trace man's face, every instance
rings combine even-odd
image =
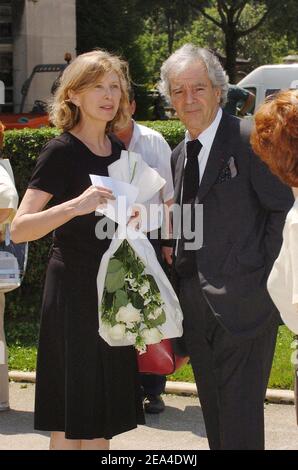
[[[193,140],[210,125],[214,119],[218,110],[221,94],[221,90],[217,87],[213,87],[204,64],[200,61],[196,61],[188,66],[180,72],[172,74],[170,78],[170,93],[172,104],[176,111],[179,118],[188,130]]]

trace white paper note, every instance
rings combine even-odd
[[[114,178],[91,174],[90,177],[93,186],[97,186],[104,187],[110,189],[113,193],[115,200],[108,200],[107,206],[105,208],[99,207],[95,211],[105,215],[115,221],[119,223],[120,222],[119,217],[124,216],[123,212],[125,211],[126,216],[129,218],[129,209],[135,202],[137,198],[139,192],[138,188],[128,183],[123,182],[115,179]]]

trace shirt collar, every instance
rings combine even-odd
[[[127,150],[132,150],[134,147],[140,136],[140,130],[138,126],[134,120],[132,118],[133,126],[133,131],[131,139]]]
[[[199,134],[197,138],[201,143],[203,147],[210,151],[211,148],[221,119],[223,113],[221,108],[219,108],[215,118],[208,128],[207,128],[200,134]],[[185,136],[185,143],[192,140],[188,131],[186,131]]]

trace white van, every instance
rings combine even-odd
[[[247,89],[256,95],[255,109],[263,102],[266,97],[282,89],[298,88],[298,63],[296,64],[289,64],[267,65],[258,67],[241,80],[237,85],[246,89]],[[254,113],[254,110],[250,111]]]

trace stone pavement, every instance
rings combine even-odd
[[[113,438],[111,444],[111,450],[181,450],[208,449],[202,414],[196,397],[190,397],[171,395],[165,395],[166,409],[164,413],[156,416],[147,416],[147,425]],[[49,433],[33,431],[33,420],[34,384],[10,383],[10,389],[11,411],[0,413],[0,450],[40,450],[47,449],[49,444]],[[266,432],[266,449],[287,449],[298,450],[298,429],[296,425],[294,405],[265,404]]]

